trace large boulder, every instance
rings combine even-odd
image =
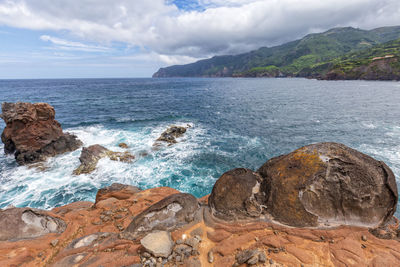
[[[21,165],[43,161],[48,157],[78,149],[83,144],[75,135],[63,133],[61,126],[55,119],[55,111],[53,107],[46,103],[2,103],[2,117],[6,124],[6,126],[1,136],[2,142],[5,144],[4,149],[5,153],[12,154],[14,152],[17,162]]]
[[[263,210],[261,205],[263,197],[263,192],[260,192],[260,186],[262,179],[260,175],[248,169],[241,168],[237,168],[224,173],[217,181],[214,186],[211,194],[209,198],[209,205],[214,215],[219,218],[229,220],[240,219],[244,219],[252,217],[259,217]]]
[[[100,145],[96,144],[97,145],[92,145],[88,147],[83,147],[79,160],[80,160],[81,164],[78,168],[73,171],[74,175],[87,174],[93,172],[96,168],[98,161],[103,158],[107,157],[114,161],[131,162],[135,157],[128,152],[114,152]]]
[[[341,224],[346,225],[354,225],[376,227],[385,223],[392,217],[395,211],[398,198],[398,193],[394,174],[386,164],[373,158],[341,144],[335,143],[317,143],[300,148],[291,153],[274,158],[266,162],[258,171],[264,179],[260,189],[267,195],[265,204],[269,213],[279,222],[293,226],[332,226]]]
[[[185,193],[177,193],[169,196],[154,204],[135,217],[122,234],[122,238],[133,239],[141,235],[146,234],[155,230],[162,231],[172,231],[196,220],[199,210],[199,204],[197,200],[193,195]]]
[[[10,208],[0,212],[0,241],[14,241],[24,239],[32,239],[50,233],[62,233],[66,228],[66,224],[63,220],[47,215],[46,212],[34,209],[26,208]]]

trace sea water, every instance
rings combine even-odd
[[[102,159],[93,173],[76,176],[71,173],[79,164],[80,150],[60,155],[47,161],[45,170],[17,165],[13,157],[4,155],[2,143],[0,147],[0,208],[11,206],[27,206],[48,209],[75,201],[85,200],[93,201],[98,189],[116,182],[138,186],[143,189],[161,186],[168,186],[200,197],[210,193],[215,182],[224,172],[237,167],[243,167],[256,170],[269,159],[311,143],[327,141],[340,142],[387,163],[399,179],[400,172],[400,82],[340,81],[322,81],[302,79],[198,79],[73,79],[51,80],[0,80],[0,102],[46,102],[55,107],[57,120],[61,123],[64,131],[76,134],[85,146],[99,144],[114,151],[125,151],[117,146],[123,141],[129,145],[128,151],[137,157],[131,164]],[[191,126],[177,144],[155,148],[153,143],[169,125]],[[0,131],[6,125],[1,120]]]

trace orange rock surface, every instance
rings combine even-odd
[[[289,227],[270,222],[238,222],[230,223],[219,220],[210,215],[208,207],[203,205],[203,220],[189,224],[171,233],[174,241],[186,236],[190,236],[193,232],[200,233],[202,240],[198,248],[200,255],[196,256],[200,261],[202,266],[231,266],[235,261],[235,256],[239,251],[256,248],[267,255],[267,261],[262,266],[400,266],[400,243],[394,235],[391,239],[379,239],[366,228],[344,226],[327,230],[322,229],[300,228]],[[153,204],[170,195],[179,192],[171,188],[161,187],[133,193],[128,199],[125,194],[114,193],[107,198],[101,197],[96,204],[89,202],[78,202],[56,208],[45,213],[51,216],[64,220],[68,226],[62,234],[51,233],[34,239],[14,241],[0,241],[0,266],[127,266],[141,263],[140,253],[142,249],[139,239],[133,241],[120,238],[119,233],[129,225],[133,217]],[[214,262],[209,264],[207,256],[211,250],[214,256]],[[194,266],[192,258],[184,262],[181,266]],[[397,221],[391,227],[398,228]],[[204,197],[201,202],[206,202],[208,198]]]

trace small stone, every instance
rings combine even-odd
[[[259,238],[257,237],[255,237],[255,241],[259,242],[257,241],[259,241]]]
[[[271,265],[275,263],[274,262],[273,259],[269,259],[269,262]]]
[[[249,265],[253,265],[257,264],[259,260],[258,255],[255,255],[251,257],[247,262]]]
[[[200,241],[196,238],[188,238],[183,242],[186,244],[192,247],[193,248],[198,248],[198,246]]]
[[[364,235],[362,235],[361,239],[363,240],[361,241],[365,241],[363,242],[367,241],[367,237]]]
[[[333,239],[329,241],[329,243],[334,244],[335,242]]]
[[[272,232],[276,235],[279,233],[277,232],[279,231],[275,230]]]
[[[52,240],[50,244],[51,244],[51,246],[55,247],[55,245],[56,247],[59,242],[59,240],[57,239],[53,239],[55,240]]]
[[[213,263],[214,261],[214,256],[212,251],[209,251],[208,254],[208,261],[209,263]]]
[[[193,238],[194,237],[197,235],[201,237],[201,235],[202,237],[204,233],[202,228],[199,227],[195,229],[190,232],[190,234]]]
[[[259,253],[259,261],[260,263],[264,263],[268,260],[267,259],[266,255],[264,251],[263,251]]]
[[[122,214],[118,214],[114,216],[115,219],[119,219],[123,218],[123,215]]]
[[[151,256],[151,254],[147,252],[145,252],[141,255],[146,258],[150,258]]]
[[[363,244],[360,246],[364,249],[367,247],[365,246],[367,245]]]
[[[151,253],[153,255],[157,257],[162,257],[166,258],[171,254],[172,250],[174,244],[171,238],[171,234],[169,232],[163,231],[158,231],[160,232],[155,232],[147,234],[144,238],[142,238],[140,242],[145,249]]]
[[[178,239],[176,242],[177,245],[183,244],[183,240],[182,239]]]
[[[238,267],[240,264],[236,262],[231,266],[234,267]]]
[[[326,237],[322,236],[319,238],[323,241],[326,239],[324,238]]]
[[[197,239],[200,243],[202,240],[202,239],[199,235],[195,235],[193,238]]]
[[[179,262],[180,262],[182,257],[179,255],[176,256],[176,261]]]
[[[160,263],[161,263],[163,259],[161,258],[163,257],[160,257],[156,260]]]

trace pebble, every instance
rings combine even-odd
[[[55,240],[52,240],[50,244],[54,247],[58,245],[57,244],[59,243],[59,240],[57,239],[53,239]]]
[[[363,236],[361,237],[362,241],[367,241],[367,237],[365,235],[361,235]]]
[[[151,254],[147,252],[144,252],[142,255],[144,256],[142,257],[149,258],[151,257]]]
[[[364,249],[367,247],[365,246],[367,245],[363,244],[360,246]]]
[[[324,238],[326,237],[322,236],[319,238],[323,241],[326,239]]]
[[[274,264],[274,261],[271,259],[269,259],[269,263],[272,264]]]
[[[213,263],[214,261],[214,256],[212,251],[209,251],[208,254],[208,261],[209,263]]]
[[[268,260],[267,259],[266,255],[264,251],[262,251],[261,253],[260,251],[259,258],[259,262],[264,263]]]
[[[251,257],[247,262],[249,265],[253,265],[257,264],[259,260],[258,255],[255,255]]]

